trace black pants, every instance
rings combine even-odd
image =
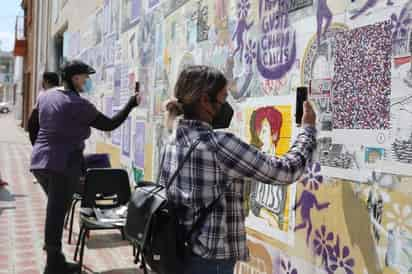
[[[66,213],[70,207],[73,195],[77,185],[79,184],[79,176],[72,176],[41,170],[43,171],[34,171],[33,173],[47,195],[48,197],[45,227],[45,247],[47,251],[60,251],[62,244],[63,227]]]

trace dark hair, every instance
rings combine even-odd
[[[183,115],[187,118],[194,118],[196,115],[197,104],[202,94],[207,94],[212,101],[215,101],[218,94],[227,84],[227,79],[221,71],[212,67],[204,66],[189,66],[182,71],[179,76],[175,86],[174,93],[175,100],[170,100],[166,105],[166,109],[169,115],[169,119],[173,120],[178,116]]]
[[[54,87],[57,86],[59,86],[59,77],[57,73],[53,72],[44,72],[43,75],[43,81],[46,82]]]

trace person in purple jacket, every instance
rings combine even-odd
[[[112,118],[107,117],[96,109],[94,105],[80,95],[80,93],[89,91],[91,87],[91,81],[89,75],[95,73],[94,69],[83,62],[75,60],[67,63],[63,69],[62,74],[64,89],[52,90],[42,95],[38,100],[39,120],[40,127],[32,152],[30,169],[42,187],[48,197],[45,226],[45,249],[47,253],[47,260],[44,274],[57,274],[80,273],[81,269],[75,264],[66,262],[62,249],[62,239],[64,219],[71,202],[75,187],[79,182],[83,167],[83,151],[85,147],[85,140],[91,135],[91,127],[101,130],[108,131],[114,130],[122,124],[132,110],[140,104],[141,98],[138,92],[130,98],[127,104]]]

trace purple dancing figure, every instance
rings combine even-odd
[[[250,7],[250,5],[249,0],[240,0],[238,4],[238,21],[235,32],[234,33],[232,39],[233,41],[236,38],[237,47],[233,53],[234,57],[240,50],[240,61],[244,60],[243,59],[244,42],[244,38],[245,32],[247,32],[253,25],[253,20],[249,25],[247,22],[247,18]]]
[[[315,195],[311,192],[307,190],[304,190],[301,195],[300,199],[299,200],[295,206],[295,210],[297,210],[300,206],[301,208],[300,213],[301,215],[302,223],[296,226],[294,230],[295,231],[306,228],[307,226],[306,240],[306,242],[309,246],[309,238],[311,234],[313,226],[312,225],[311,214],[311,210],[315,207],[317,211],[327,208],[330,204],[329,202],[323,203],[320,204],[317,199]]]
[[[317,13],[317,39],[318,45],[320,44],[321,36],[326,34],[331,24],[332,18],[333,16],[331,11],[327,4],[327,0],[319,0],[318,4]],[[323,21],[326,20],[326,23],[323,31],[323,35],[322,33]]]

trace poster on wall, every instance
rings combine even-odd
[[[112,144],[119,146],[121,145],[122,137],[122,128],[120,127],[112,131]],[[121,109],[118,107],[113,107],[113,114],[116,114]]]
[[[111,66],[114,65],[115,61],[115,51],[116,35],[114,34],[112,34],[110,35],[104,39],[103,44],[103,60],[105,67]]]
[[[113,98],[114,96],[113,103],[116,106],[120,106],[121,104],[121,65],[117,65],[114,67],[113,84],[114,91]]]
[[[129,157],[130,156],[131,142],[130,137],[131,139],[131,117],[129,116],[124,123],[123,127],[122,125],[123,130],[122,135],[122,155]]]
[[[141,14],[141,0],[122,0],[121,3],[122,7],[121,26],[121,33],[125,32],[130,29],[134,26],[139,23],[140,18]]]
[[[164,6],[164,12],[166,18],[168,16],[176,10],[178,9],[189,1],[190,0],[168,0],[170,1],[165,1],[163,2]]]
[[[145,122],[143,121],[137,121],[135,125],[134,142],[134,156],[133,161],[134,159],[134,165],[137,167],[144,168],[145,142]]]
[[[333,129],[359,129],[376,130],[389,129],[390,125],[390,106],[391,84],[391,54],[392,50],[391,37],[391,27],[389,22],[384,22],[344,32],[338,33],[336,37],[336,53],[334,69],[333,86]]]
[[[111,96],[105,96],[105,103],[104,112],[107,117],[111,118],[113,115],[113,97]]]
[[[102,42],[103,34],[103,9],[99,9],[96,13],[93,23],[94,46]]]
[[[148,8],[151,9],[155,8],[160,2],[160,0],[148,0]]]
[[[313,0],[289,0],[289,12],[297,11],[298,10],[303,8],[308,7],[313,5]]]
[[[244,136],[247,142],[264,152],[270,154],[280,157],[287,153],[291,145],[293,130],[293,108],[294,96],[278,96],[271,99],[259,100],[255,99],[252,104],[251,100],[247,100],[242,108],[244,115]],[[293,204],[296,193],[296,186],[269,185],[257,182],[252,182],[251,191],[249,199],[249,213],[246,220],[247,228],[262,233],[268,237],[281,241],[287,244],[293,244],[293,229],[295,222],[294,217]]]

